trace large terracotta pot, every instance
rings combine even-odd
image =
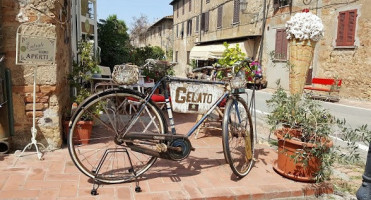
[[[303,90],[305,84],[308,71],[312,61],[315,44],[315,42],[308,40],[301,41],[293,39],[289,41],[289,49],[290,51],[289,62],[290,67],[289,80],[290,94],[302,94]]]
[[[316,145],[312,143],[307,143],[292,139],[285,139],[284,136],[285,132],[279,130],[274,133],[278,139],[278,158],[273,168],[276,172],[285,177],[293,180],[307,182],[315,182],[315,174],[319,171],[322,161],[313,155],[309,160],[308,165],[304,167],[301,162],[294,163],[296,162],[290,157],[295,155],[298,149],[302,149],[304,145],[307,148],[312,148]],[[326,141],[326,145],[328,148],[332,147],[333,143],[332,141]]]
[[[93,124],[93,121],[79,121],[77,124],[77,129],[75,129],[74,136],[75,134],[74,143],[75,144],[88,144],[91,137]],[[64,124],[65,135],[66,139],[68,139],[69,129],[69,121],[65,121]]]

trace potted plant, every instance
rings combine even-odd
[[[289,50],[290,54],[289,59],[290,72],[289,74],[290,82],[289,82],[291,94],[302,94],[308,70],[312,60],[314,49],[316,42],[320,40],[324,33],[323,29],[323,25],[321,19],[317,16],[311,13],[310,13],[308,9],[304,9],[302,13],[296,13],[290,20],[286,22],[286,30],[287,38],[289,41]]]
[[[90,92],[89,86],[91,82],[92,75],[100,71],[97,60],[95,58],[92,53],[93,44],[87,41],[81,41],[78,47],[78,51],[79,61],[73,63],[73,68],[68,78],[70,85],[73,89],[74,93],[72,108],[76,108],[82,101],[91,95],[91,90]],[[93,116],[87,114],[81,117],[82,121],[78,122],[78,127],[75,131],[76,137],[76,142],[79,141],[83,144],[87,144],[91,135],[93,123]],[[67,122],[67,119],[64,124],[65,130],[65,134],[66,138],[69,131],[69,118]],[[98,110],[95,112],[99,112]]]
[[[272,110],[268,117],[268,124],[271,125],[271,131],[277,136],[278,142],[278,159],[274,166],[275,171],[284,176],[291,179],[308,182],[322,181],[328,178],[331,173],[330,167],[334,161],[332,151],[332,142],[329,135],[334,132],[333,128],[336,121],[333,116],[316,101],[303,97],[299,94],[289,95],[280,87],[267,102],[267,106]]]
[[[245,74],[245,78],[247,83],[253,83],[256,76],[262,76],[262,72],[260,63],[256,61],[252,61],[249,65],[247,62],[246,58],[246,54],[242,52],[242,51],[238,44],[237,43],[235,47],[230,47],[228,43],[224,42],[223,44],[226,49],[225,50],[222,55],[222,58],[218,60],[217,64],[221,66],[224,70],[222,71],[218,71],[216,77],[221,80],[223,79],[227,79],[231,77],[230,74],[233,68],[237,64],[238,67],[235,67],[235,72],[233,73],[236,73],[242,69],[243,70]]]

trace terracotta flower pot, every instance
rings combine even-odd
[[[273,168],[276,172],[285,177],[293,180],[307,182],[315,182],[315,175],[319,170],[321,166],[322,162],[321,160],[314,156],[310,155],[309,161],[307,166],[305,166],[300,162],[295,163],[295,161],[291,157],[295,155],[298,149],[302,149],[305,145],[306,148],[312,148],[316,145],[312,143],[307,143],[299,141],[292,139],[284,139],[284,134],[286,133],[281,130],[274,132],[278,139],[278,158]],[[328,148],[332,147],[333,143],[332,141],[326,141],[326,145]]]
[[[93,124],[93,121],[79,121],[77,124],[77,129],[75,129],[74,134],[74,144],[88,144],[91,137]],[[68,140],[69,128],[69,121],[65,121],[64,124],[65,136]]]

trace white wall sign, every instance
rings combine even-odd
[[[37,22],[25,23],[20,25],[17,30],[16,55],[16,64],[21,65],[54,65],[56,57],[56,36],[55,25]]]
[[[19,47],[17,52],[18,54],[18,61],[17,59],[18,64],[53,64],[55,63],[56,39],[25,35],[19,35]]]
[[[170,94],[172,103],[172,107],[174,112],[187,113],[197,113],[202,114],[206,113],[217,100],[224,94],[225,88],[220,85],[203,84],[191,83],[184,83],[172,82],[168,85],[170,85]]]

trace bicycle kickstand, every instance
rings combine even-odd
[[[99,193],[97,191],[100,185],[98,180],[96,179],[98,174],[98,171],[92,170],[94,171],[92,171],[95,175],[93,179],[93,187],[91,191],[91,195],[94,196],[99,195]]]
[[[135,178],[136,187],[135,188],[135,192],[140,193],[138,192],[142,192],[142,190],[140,186],[139,185],[139,178],[138,178],[134,169],[132,165],[131,168],[130,167],[129,172],[133,173],[133,174]],[[130,157],[129,158],[130,160]]]

